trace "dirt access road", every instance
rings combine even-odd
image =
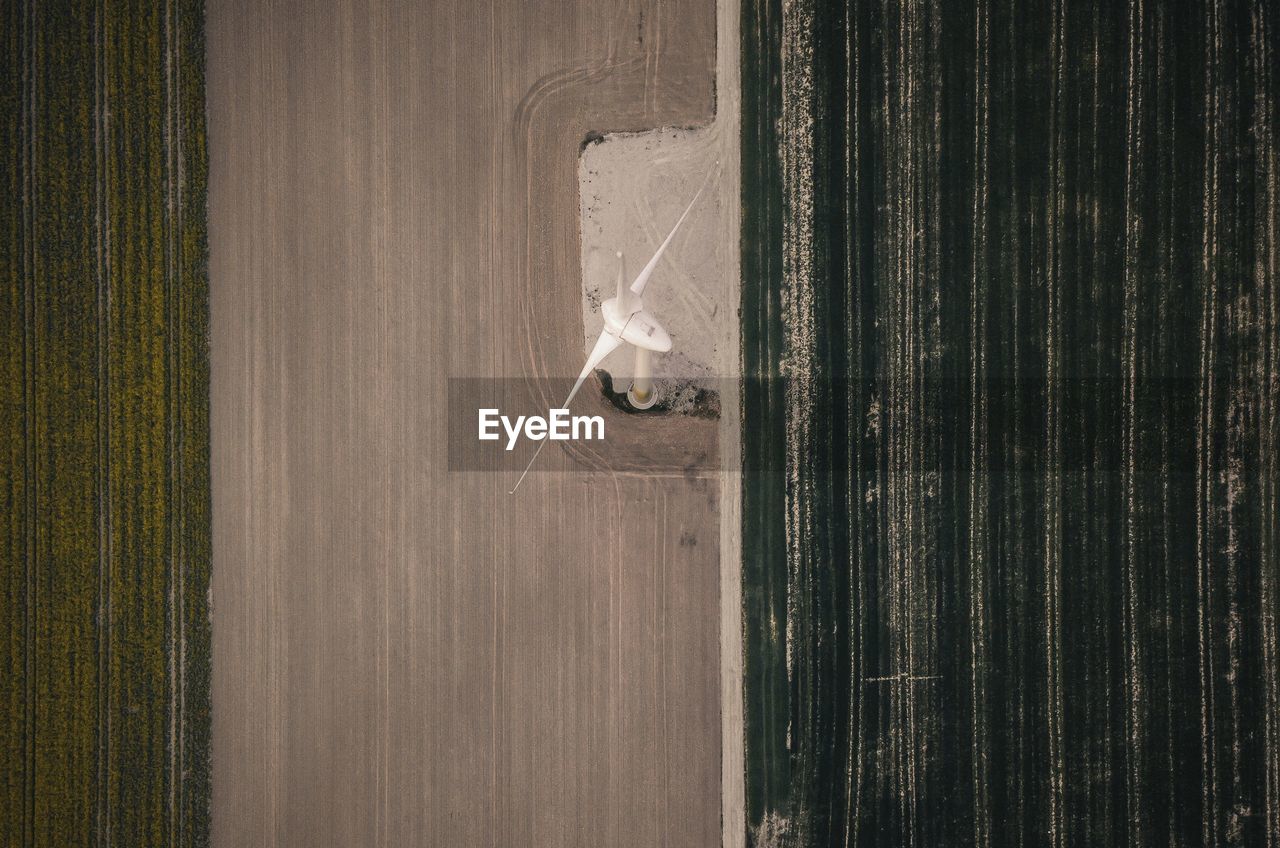
[[[352,2],[270,3],[212,0],[208,3],[214,482],[214,845],[219,846],[718,845],[721,819],[720,483],[711,476],[631,474],[602,455],[583,456],[596,473],[538,473],[510,498],[511,473],[449,472],[445,426],[448,377],[515,377],[543,393],[542,375],[574,376],[583,357],[577,157],[587,133],[708,124],[714,112],[715,2]],[[630,439],[661,437],[669,467],[718,446],[716,425],[632,421]],[[538,460],[550,472],[571,461],[550,448]],[[602,408],[598,390],[588,387],[582,409]]]

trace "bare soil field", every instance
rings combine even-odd
[[[693,457],[721,450],[721,422],[624,416],[590,383],[574,410],[601,414],[624,441],[663,444],[659,465],[640,475],[612,453],[546,451],[514,497],[510,471],[450,471],[445,412],[450,377],[505,378],[547,402],[581,366],[584,348],[578,158],[587,135],[710,125],[715,110],[716,10],[714,2],[359,2],[332,0],[303,4],[210,0],[208,7],[214,551],[213,828],[215,846],[714,845],[721,839],[721,479],[682,471]]]

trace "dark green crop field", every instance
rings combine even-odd
[[[181,846],[207,843],[209,790],[209,622],[208,359],[202,8],[200,3],[5,2],[1,13],[0,122],[4,150],[0,178],[0,406],[0,478],[4,484],[0,526],[0,841],[4,846]]]
[[[1280,696],[1277,659],[1280,308],[1278,269],[1277,8],[1267,2],[856,2],[747,0],[743,21],[743,363],[749,378],[744,407],[744,574],[748,826],[755,845],[1008,846],[1280,845]]]

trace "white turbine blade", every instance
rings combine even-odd
[[[585,380],[599,363],[622,343],[620,339],[611,335],[606,331],[602,331],[581,373],[569,394],[559,408],[567,408]],[[514,494],[536,460],[542,448],[549,439],[544,438],[539,444],[529,462],[509,494]]]
[[[528,473],[537,457],[540,453],[542,448],[548,439],[544,439],[539,442],[538,446],[526,467],[515,485],[507,494],[513,495]]]
[[[632,314],[640,309],[641,305],[638,297],[631,292],[626,283],[625,268],[625,260],[622,252],[618,251],[616,255],[619,261],[619,265],[617,277],[617,293],[616,300],[620,314]]]
[[[619,262],[619,266],[617,278],[617,292],[616,303],[619,314],[624,316],[633,314],[641,309],[642,305],[639,297],[631,292],[626,283],[624,254],[620,251],[616,253]]]
[[[621,344],[621,340],[606,331],[602,331],[581,373],[569,394],[560,408],[567,408],[585,380],[601,361]]]
[[[631,285],[630,290],[637,296],[642,295],[645,288],[664,252],[691,211],[705,189],[712,176],[719,168],[718,160],[704,179],[697,192],[668,235]]]

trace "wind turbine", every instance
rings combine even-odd
[[[672,343],[669,335],[643,305],[642,295],[663,254],[699,199],[719,165],[717,161],[668,235],[629,287],[626,283],[624,256],[619,250],[616,255],[619,261],[616,296],[605,301],[601,309],[604,326],[580,374],[560,408],[566,408],[593,370],[611,353],[625,342],[635,347],[635,365],[632,384],[628,391],[629,402],[637,409],[649,409],[657,400],[652,388],[652,354],[670,352]],[[548,439],[543,438],[509,495],[513,494],[522,482]]]

